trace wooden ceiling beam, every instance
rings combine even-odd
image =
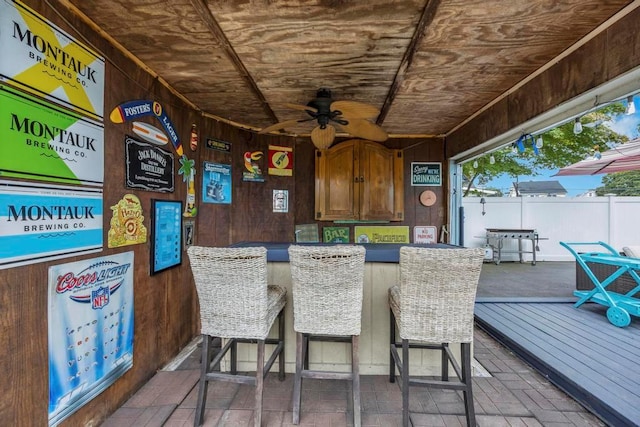
[[[424,8],[419,22],[416,28],[398,69],[395,76],[376,122],[379,126],[383,123],[393,103],[401,85],[409,68],[412,64],[414,56],[420,43],[424,36],[427,28],[431,24],[440,4],[440,0],[428,0]]]
[[[264,111],[274,123],[278,122],[278,119],[255,81],[234,49],[208,7],[205,0],[190,0],[190,2],[199,16],[207,26],[213,37],[217,40],[240,74],[243,79],[249,86],[259,101]]]

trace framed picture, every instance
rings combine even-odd
[[[277,212],[286,213],[288,212],[288,190],[277,190],[273,189],[273,212]]]
[[[195,231],[195,222],[192,220],[186,220],[183,224],[183,245],[185,250],[193,244],[194,235]]]
[[[151,231],[151,251],[150,274],[152,275],[182,263],[182,236],[183,232],[182,223],[182,201],[176,201],[152,199]]]

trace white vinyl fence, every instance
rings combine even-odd
[[[486,215],[482,215],[483,206],[480,197],[463,197],[464,217],[464,245],[468,247],[476,247],[485,246],[485,228],[518,229],[536,229],[540,237],[539,246],[540,251],[536,253],[537,261],[573,261],[573,256],[558,242],[591,242],[604,241],[620,252],[624,246],[640,246],[640,197],[580,197],[568,198],[546,197],[485,197],[484,211]],[[506,239],[504,243],[504,251],[517,250],[517,240]],[[518,261],[518,254],[503,254],[502,261]],[[531,251],[531,242],[523,239],[523,250]],[[524,254],[524,260],[531,261],[531,254]]]

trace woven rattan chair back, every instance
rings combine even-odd
[[[440,343],[445,342],[473,342],[473,312],[476,292],[485,251],[481,248],[461,249],[423,248],[417,247],[402,247],[400,251],[400,265],[401,317],[398,321],[400,338],[406,339]]]
[[[294,330],[298,332],[319,335],[359,335],[361,331],[361,316],[363,292],[365,248],[361,246],[346,245],[326,246],[311,246],[293,245],[288,248],[292,278],[294,319]]]
[[[187,249],[199,300],[201,321],[201,333],[224,338],[238,338],[265,339],[268,335],[272,319],[267,318],[268,297],[267,290],[267,266],[266,251],[265,247],[225,248],[192,246]]]

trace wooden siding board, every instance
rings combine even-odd
[[[639,371],[640,352],[635,345],[622,354],[615,351],[629,339],[629,333],[636,338],[640,327],[635,321],[626,329],[617,328],[610,324],[601,313],[575,308],[571,304],[477,303],[476,308],[476,317],[479,323],[492,330],[492,335],[498,335],[510,342],[533,358],[534,366],[546,366],[552,377],[562,379],[561,387],[573,388],[577,398],[610,421],[631,420],[640,420],[640,410],[637,406],[640,395],[633,372]],[[601,354],[602,347],[607,345],[589,336],[591,331],[598,331],[601,338],[605,333],[612,348],[606,357]],[[617,365],[625,368],[620,372],[612,368]],[[581,331],[579,336],[574,335],[576,331]]]

